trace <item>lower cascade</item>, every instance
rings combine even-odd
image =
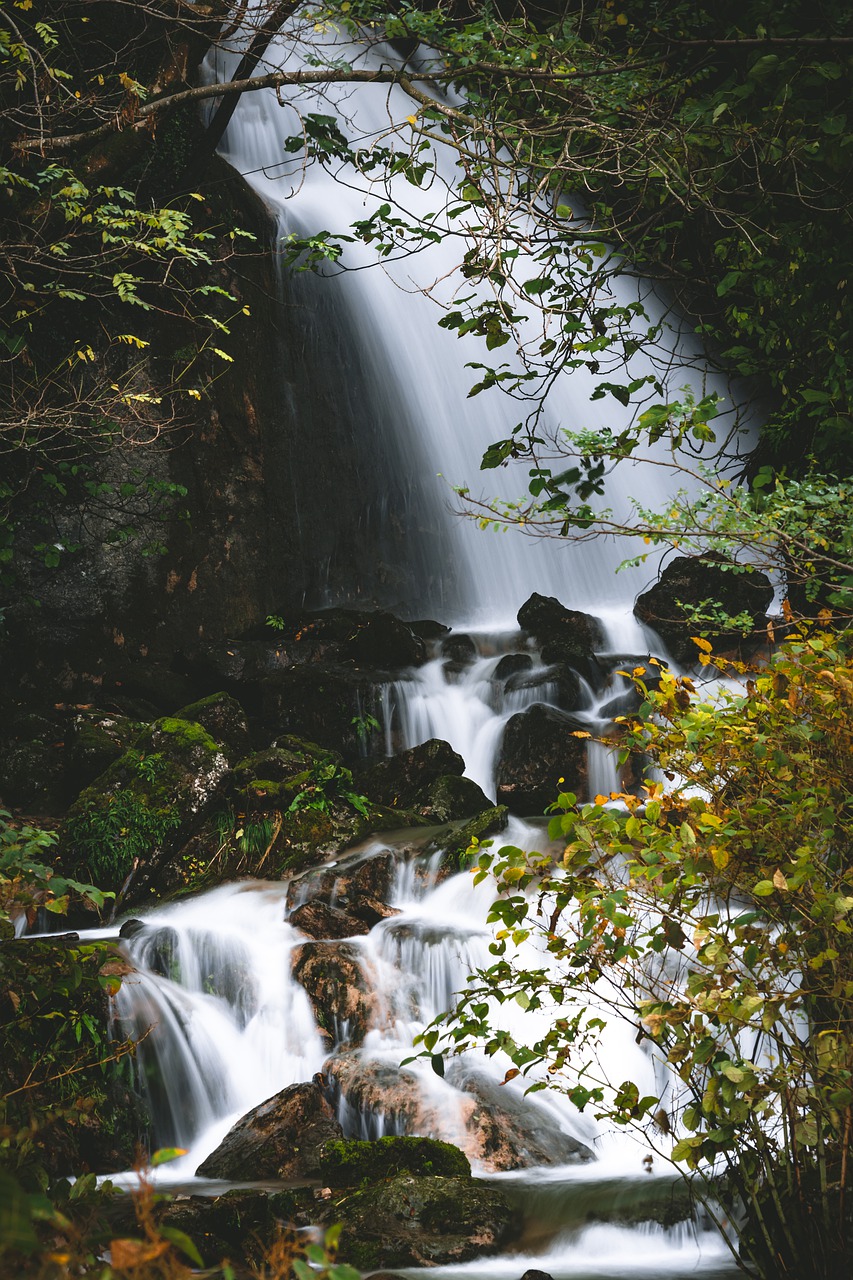
[[[453,1004],[476,970],[490,964],[488,910],[495,891],[460,868],[458,847],[423,828],[370,839],[281,883],[248,879],[135,915],[120,927],[131,969],[114,1000],[114,1036],[139,1040],[135,1070],[152,1123],[151,1146],[181,1148],[187,1153],[158,1171],[157,1178],[184,1193],[217,1194],[230,1186],[324,1179],[323,1146],[335,1140],[414,1136],[450,1143],[466,1156],[475,1175],[501,1191],[516,1215],[511,1251],[483,1258],[479,1249],[434,1269],[440,1275],[519,1277],[531,1267],[554,1277],[622,1275],[626,1255],[636,1276],[730,1275],[725,1243],[695,1219],[688,1199],[664,1160],[650,1162],[644,1145],[580,1112],[560,1092],[525,1092],[538,1077],[513,1078],[506,1055],[469,1051],[436,1064],[413,1046],[413,1038]],[[423,665],[378,688],[382,737],[388,752],[441,736],[469,760],[468,773],[491,799],[500,793],[501,740],[511,717],[541,706],[563,716],[557,672],[517,633],[475,633]],[[661,1091],[661,1069],[626,1022],[611,1019],[602,1034],[596,1071],[613,1084],[630,1077],[647,1093]],[[615,674],[597,690],[580,678],[573,720],[599,731],[624,693],[625,677]],[[511,1002],[491,1008],[492,1025],[524,1043],[534,1042],[548,1020]],[[496,841],[540,851],[549,845],[546,826],[511,816]],[[617,768],[607,747],[584,742],[588,788],[616,786]],[[525,679],[507,690],[494,675],[501,663]],[[619,655],[601,654],[602,667],[619,669]],[[547,963],[528,942],[528,963]]]

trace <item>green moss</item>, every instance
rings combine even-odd
[[[207,752],[214,754],[219,753],[220,749],[218,745],[206,730],[198,722],[170,717],[166,717],[156,722],[156,726],[160,731],[173,737],[184,747],[200,747]]]
[[[471,1173],[469,1162],[463,1152],[451,1144],[429,1138],[388,1136],[375,1141],[343,1140],[325,1143],[321,1160],[321,1177],[332,1187],[353,1186],[379,1181],[404,1172],[417,1176],[454,1177],[469,1177]]]
[[[473,842],[482,840],[505,830],[510,812],[506,806],[497,806],[485,810],[463,824],[443,830],[434,837],[428,847],[427,852],[437,852],[441,850],[445,856],[445,862],[455,868],[459,868],[465,865],[467,852]]]

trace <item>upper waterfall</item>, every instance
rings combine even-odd
[[[377,559],[385,525],[402,530],[395,553],[406,560],[394,576],[398,598],[390,602],[410,615],[427,612],[449,621],[496,628],[512,625],[519,605],[534,591],[556,596],[574,607],[620,616],[655,574],[656,556],[616,577],[615,570],[625,558],[650,551],[637,539],[600,538],[575,545],[562,539],[527,538],[517,529],[483,531],[474,519],[461,517],[457,487],[468,487],[474,496],[512,500],[523,495],[528,477],[519,465],[480,473],[480,460],[489,443],[509,436],[526,407],[497,389],[469,399],[476,374],[466,365],[483,357],[482,344],[437,326],[460,284],[457,272],[463,253],[459,225],[445,218],[439,242],[416,254],[377,260],[370,246],[358,242],[347,246],[342,262],[319,277],[303,273],[296,286],[307,321],[321,306],[339,333],[307,375],[322,384],[328,376],[322,360],[339,363],[343,347],[358,371],[353,431],[363,433],[381,500],[363,513],[376,527]],[[351,169],[341,181],[323,165],[285,154],[282,140],[300,131],[300,114],[333,112],[344,135],[368,146],[411,117],[412,102],[396,84],[328,84],[319,89],[264,90],[243,95],[222,143],[221,154],[251,185],[269,208],[279,246],[290,234],[343,233],[380,201],[367,178]],[[540,428],[546,437],[568,430],[627,426],[630,411],[612,400],[589,402],[596,379],[585,368],[557,376],[546,402]],[[641,295],[651,323],[663,323],[672,392],[689,384],[697,394],[708,391],[708,374],[697,367],[695,341],[682,335],[648,286],[623,274],[612,282],[613,300],[627,305]],[[296,70],[317,54],[374,69],[398,57],[389,46],[360,46],[333,32],[312,36],[312,47],[305,48],[292,21],[269,47],[265,65]],[[672,491],[671,472],[646,463],[626,463],[610,477],[604,504],[620,517],[630,514],[632,496],[652,508],[663,505]],[[401,181],[390,193],[416,218],[435,210],[440,198]],[[209,77],[226,79],[237,54],[211,53]],[[451,149],[437,143],[437,167],[445,184],[455,180]],[[327,575],[323,604],[342,603],[349,593]],[[627,364],[628,377],[642,377],[652,368],[646,356],[637,352]]]

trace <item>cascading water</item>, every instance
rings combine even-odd
[[[443,1080],[418,1061],[400,1069],[417,1031],[450,1005],[474,969],[489,961],[486,915],[492,892],[463,874],[440,879],[441,851],[430,860],[375,841],[352,858],[392,854],[397,869],[390,916],[350,942],[372,990],[363,1044],[348,1045],[349,1026],[338,1024],[334,1043],[321,1033],[307,994],[292,977],[291,953],[305,940],[287,919],[308,893],[307,884],[243,883],[149,913],[125,943],[137,972],[125,980],[115,1003],[120,1033],[141,1036],[138,1059],[152,1111],[156,1142],[190,1148],[166,1176],[182,1180],[193,1174],[238,1116],[286,1086],[322,1073],[346,1134],[371,1137],[400,1130],[445,1138],[463,1147],[480,1169],[501,1168],[474,1120],[474,1098],[498,1098],[537,1173],[499,1173],[538,1225],[514,1257],[434,1273],[516,1277],[533,1264],[558,1277],[725,1275],[725,1245],[692,1225],[670,1233],[657,1226],[588,1225],[622,1194],[634,1197],[650,1182],[640,1146],[581,1115],[560,1095],[525,1096],[515,1081],[503,1082],[508,1061],[469,1054]],[[461,253],[451,234],[426,257],[300,283],[302,306],[322,305],[325,324],[337,329],[328,353],[348,347],[357,354],[362,417],[380,467],[394,470],[387,516],[412,526],[410,556],[394,583],[409,577],[404,606],[411,616],[426,612],[472,629],[470,659],[460,664],[437,651],[431,663],[380,690],[388,752],[440,736],[464,756],[468,773],[492,796],[502,728],[514,713],[559,699],[550,670],[514,629],[516,610],[534,590],[600,617],[613,670],[621,655],[646,655],[653,644],[623,605],[649,579],[649,566],[616,578],[614,568],[633,548],[603,540],[577,547],[482,532],[451,514],[452,493],[437,472],[454,484],[471,484],[486,445],[510,432],[518,415],[510,400],[468,400],[471,352],[435,323],[452,287],[432,284],[450,275]],[[277,225],[276,237],[346,225],[365,214],[366,182],[339,184],[318,165],[301,174],[298,162],[282,161],[281,138],[297,131],[294,111],[318,109],[316,93],[293,93],[283,106],[271,90],[243,96],[221,152],[261,195]],[[411,108],[397,87],[326,88],[320,110],[335,111],[350,138],[380,137]],[[626,1024],[610,1023],[603,1036],[597,1072],[614,1085],[629,1077],[653,1091],[657,1068]],[[546,409],[549,429],[595,425],[589,379],[575,374],[558,380]],[[665,499],[665,482],[652,467],[628,466],[612,479],[607,503],[624,512],[640,487],[647,507]],[[626,692],[617,677],[595,692],[584,682],[574,714],[596,732]],[[495,1010],[495,1019],[522,1040],[537,1038],[537,1016],[512,1005]],[[617,782],[607,749],[592,746],[589,787],[607,794]],[[330,35],[335,54],[372,67],[391,50],[366,50]],[[300,49],[285,30],[267,54],[277,65],[300,66]],[[514,821],[507,842],[540,848],[543,832]],[[346,603],[331,576],[317,603]],[[370,265],[369,249],[355,245],[347,263],[353,269]],[[209,74],[226,79],[234,60],[216,54]],[[520,482],[510,472],[492,474],[511,498]],[[429,194],[406,190],[421,215],[431,207]],[[499,666],[512,653],[523,660],[499,679]],[[685,365],[673,385],[702,378]],[[592,1199],[597,1211],[578,1210]]]

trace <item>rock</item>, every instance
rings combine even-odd
[[[163,1226],[184,1232],[198,1248],[205,1262],[214,1267],[226,1256],[251,1264],[251,1272],[239,1267],[235,1274],[240,1277],[265,1273],[271,1247],[280,1236],[282,1224],[302,1229],[317,1221],[317,1212],[314,1188],[298,1186],[273,1192],[257,1189],[233,1189],[220,1196],[202,1196],[180,1197],[166,1204],[161,1221]],[[132,1215],[121,1235],[131,1235],[139,1227]]]
[[[356,913],[362,900],[385,902],[390,894],[396,871],[396,860],[390,851],[383,849],[373,852],[352,854],[331,867],[323,867],[307,872],[293,881],[288,894],[288,905],[295,910],[303,901],[317,899],[331,904],[350,913]]]
[[[386,1129],[441,1138],[441,1118],[432,1104],[424,1100],[416,1075],[412,1072],[389,1063],[367,1058],[356,1052],[343,1052],[328,1060],[324,1066],[328,1097],[342,1119],[345,1134],[352,1131],[371,1132],[374,1120],[381,1122],[380,1133]]]
[[[367,1182],[377,1182],[404,1172],[416,1176],[457,1177],[471,1177],[470,1165],[465,1155],[452,1144],[428,1138],[386,1136],[374,1141],[344,1140],[328,1142],[323,1149],[320,1168],[320,1177],[324,1184],[333,1187],[351,1187]]]
[[[559,1129],[552,1114],[531,1098],[520,1097],[485,1074],[451,1066],[447,1081],[472,1097],[474,1105],[464,1119],[469,1141],[465,1146],[466,1153],[493,1171],[505,1171],[542,1165],[551,1166],[589,1162],[596,1158],[589,1147]]]
[[[445,822],[469,818],[491,807],[491,802],[476,782],[470,779],[453,775],[443,775],[430,784],[426,798],[420,807],[423,815],[432,821]]]
[[[694,666],[699,652],[691,637],[695,635],[708,639],[718,650],[735,650],[747,657],[766,636],[766,613],[773,599],[774,589],[765,574],[741,567],[734,571],[722,557],[702,557],[677,557],[664,568],[657,583],[638,597],[634,607],[634,614],[658,633],[676,662],[685,666]],[[689,609],[709,605],[713,608],[720,608],[731,618],[744,615],[744,627],[729,627],[689,621]]]
[[[336,665],[350,663],[375,670],[392,671],[419,664],[425,660],[426,652],[424,642],[408,625],[392,614],[384,611],[363,611],[336,608],[301,615],[280,618],[280,624],[251,629],[243,638],[249,640],[263,640],[284,654],[292,664],[319,663]]]
[[[61,842],[63,865],[78,877],[117,892],[124,888],[124,903],[149,895],[155,886],[160,868],[181,850],[223,792],[230,766],[222,749],[200,724],[175,718],[159,719],[75,801],[68,813]]]
[[[535,592],[520,609],[517,618],[520,627],[535,638],[540,645],[542,660],[547,664],[567,664],[580,672],[588,679],[597,679],[598,669],[594,654],[605,645],[605,635],[599,619],[591,615],[567,608],[554,597],[545,597]]]
[[[292,956],[294,977],[305,990],[312,1004],[318,1024],[334,1044],[358,1045],[362,1042],[376,1011],[376,991],[363,967],[365,955],[356,945],[339,941],[312,941],[295,948]]]
[[[319,1172],[322,1146],[343,1136],[331,1108],[317,1085],[311,1082],[291,1085],[247,1113],[232,1128],[215,1151],[207,1157],[197,1171],[198,1176],[248,1181],[276,1178],[316,1177]]]
[[[66,776],[75,793],[88,786],[131,746],[144,728],[143,724],[124,716],[102,711],[83,712],[75,716],[67,745]]]
[[[362,770],[358,776],[359,784],[370,798],[383,805],[411,809],[418,809],[428,805],[431,785],[440,778],[448,775],[461,777],[465,768],[465,760],[441,739],[431,739],[426,742],[392,757],[377,762]]]
[[[245,711],[238,701],[226,693],[219,692],[183,707],[176,714],[177,718],[200,724],[216,742],[222,744],[231,763],[241,760],[250,749],[249,729]]]
[[[522,653],[511,653],[503,656],[498,663],[492,678],[500,682],[505,682],[511,677],[530,670],[533,666],[533,659],[530,654]]]
[[[341,1255],[361,1270],[403,1266],[430,1266],[462,1262],[496,1251],[518,1235],[521,1222],[497,1188],[471,1178],[418,1177],[402,1173],[391,1180],[356,1192],[335,1203],[335,1220],[344,1223],[340,1244]]]
[[[356,724],[363,716],[364,708],[370,706],[374,690],[373,682],[356,671],[319,665],[296,666],[261,680],[258,685],[261,725],[271,737],[293,734],[318,744],[324,748],[342,752],[345,757],[354,760],[359,758],[361,743]]]
[[[584,739],[573,736],[577,731],[584,732],[578,722],[561,712],[542,705],[535,705],[528,710],[512,717],[506,726],[498,768],[498,800],[516,814],[522,816],[541,815],[561,790],[568,790],[584,796],[587,786],[587,751]]]
[[[548,1273],[535,1269],[528,1269],[521,1278],[521,1280],[553,1280],[553,1277]]]
[[[484,810],[469,821],[441,832],[434,836],[427,846],[425,851],[428,855],[440,852],[444,854],[439,875],[439,880],[454,874],[466,865],[466,854],[473,841],[481,842],[505,830],[508,823],[509,809],[504,804]]]
[[[564,710],[571,711],[579,708],[583,702],[579,675],[569,663],[564,662],[535,671],[522,672],[509,678],[506,683],[506,692],[516,692],[524,690],[541,690],[542,702],[555,703]]]
[[[407,623],[410,629],[416,636],[427,642],[434,642],[449,634],[451,628],[434,620],[424,619]]]
[[[342,911],[318,899],[314,899],[302,904],[288,916],[288,922],[299,931],[316,940],[340,939],[367,934],[372,926],[365,921]]]
[[[441,655],[450,662],[461,665],[468,665],[477,658],[477,648],[471,637],[463,633],[451,633],[441,641]]]

